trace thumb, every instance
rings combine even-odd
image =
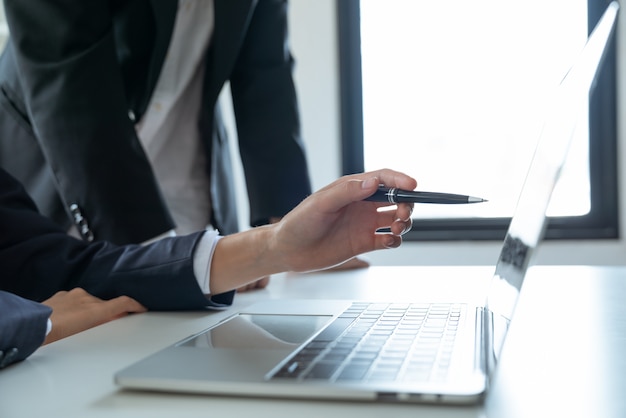
[[[354,202],[361,201],[370,196],[378,189],[379,179],[375,176],[364,180],[351,178],[351,179],[342,178],[316,193],[317,197],[314,201],[317,208],[325,212],[334,212]]]
[[[379,179],[376,177],[372,177],[364,180],[354,180],[346,182],[347,194],[351,201],[360,201],[365,199],[373,194],[378,189],[379,185]]]

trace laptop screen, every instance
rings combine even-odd
[[[546,224],[546,212],[554,188],[565,160],[576,125],[577,120],[587,112],[588,97],[610,38],[614,30],[618,7],[617,2],[612,2],[589,37],[584,48],[556,90],[543,126],[538,143],[501,251],[490,287],[486,305],[490,311],[510,320],[514,310],[525,274],[535,249],[543,237]]]

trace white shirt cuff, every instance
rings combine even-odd
[[[218,241],[222,238],[217,230],[212,230],[208,229],[202,236],[195,250],[193,262],[193,269],[195,277],[203,293],[206,295],[210,295],[210,267],[215,248]]]

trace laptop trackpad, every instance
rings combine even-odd
[[[237,314],[220,324],[153,356],[148,361],[153,367],[156,362],[169,370],[166,375],[184,377],[191,380],[232,381],[256,381],[263,380],[268,372],[294,350],[307,340],[332,319],[332,315],[305,315]],[[154,369],[145,363],[144,368]]]
[[[242,314],[238,314],[197,336],[180,344],[180,346],[226,349],[284,349],[289,352],[296,348],[324,326],[333,316],[304,315]]]

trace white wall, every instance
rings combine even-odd
[[[303,121],[303,133],[310,163],[314,188],[319,188],[340,175],[340,141],[338,81],[338,61],[336,19],[336,0],[291,0],[290,21],[293,52],[297,61],[296,76]],[[498,254],[500,242],[468,242],[438,243],[428,242],[414,243],[408,242],[398,249],[371,253],[366,256],[375,265],[392,264],[493,264]],[[542,264],[593,264],[626,265],[626,240],[572,241],[545,241],[538,252],[536,262]],[[622,145],[626,140],[623,124],[626,119],[624,112],[624,102],[626,98],[626,88],[620,78],[618,115],[619,125],[619,183],[625,184],[623,165],[626,160],[626,150]],[[623,80],[626,70],[626,31],[621,26],[618,30],[619,66],[618,73]],[[620,199],[622,224],[626,218],[626,201],[623,193]]]

